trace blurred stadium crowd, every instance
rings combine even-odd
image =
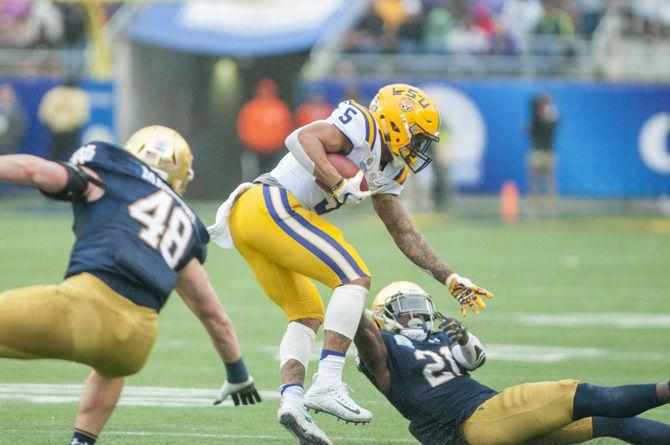
[[[608,13],[615,13],[624,17],[624,31],[627,35],[654,38],[670,36],[670,2],[662,0],[422,0],[374,0],[355,28],[346,38],[345,51],[353,53],[439,53],[513,55],[529,50],[552,51],[545,42],[556,41],[569,41],[575,37],[590,38],[596,30],[601,19]],[[557,45],[554,50],[564,50],[563,46]],[[543,43],[538,46],[531,45],[539,40]]]

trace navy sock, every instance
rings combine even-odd
[[[240,360],[236,362],[232,363],[224,363],[226,369],[227,375],[227,381],[230,383],[243,383],[249,378],[249,374],[244,363],[241,357]]]
[[[80,430],[75,430],[71,439],[69,445],[94,445],[97,439],[96,435]]]
[[[632,417],[650,409],[664,404],[658,398],[655,384],[630,385],[615,387],[604,387],[583,383],[578,385],[574,400],[573,413],[573,420],[578,420],[585,417],[596,416],[614,418],[621,418]]]
[[[599,417],[593,417],[593,438],[604,437],[616,438],[637,445],[668,445],[670,442],[670,425],[647,419],[636,417],[620,419]]]

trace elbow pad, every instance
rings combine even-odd
[[[40,192],[46,197],[50,199],[62,201],[79,201],[84,199],[84,195],[90,182],[99,187],[104,188],[102,182],[90,176],[78,165],[67,162],[57,162],[65,168],[68,174],[68,179],[66,185],[61,191],[53,193],[47,192],[41,189]]]
[[[478,338],[471,333],[470,332],[468,342],[464,345],[455,344],[451,350],[453,356],[456,361],[467,370],[472,371],[483,365],[485,363],[486,357],[482,344]]]
[[[296,129],[286,138],[285,143],[286,146],[289,151],[295,158],[301,166],[311,174],[314,174],[315,165],[314,161],[311,159],[305,151],[298,137],[298,133],[301,129]]]

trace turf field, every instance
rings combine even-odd
[[[638,217],[567,217],[528,221],[508,226],[499,224],[493,217],[479,218],[456,211],[447,215],[418,216],[415,221],[455,269],[496,293],[496,299],[483,314],[466,322],[488,347],[490,360],[474,377],[496,389],[524,382],[572,377],[604,385],[659,381],[670,378],[670,273],[670,221]],[[108,444],[220,444],[291,443],[289,435],[276,422],[278,375],[277,346],[286,324],[281,314],[260,291],[246,265],[236,253],[212,246],[206,267],[237,327],[247,364],[266,397],[262,405],[244,408],[210,406],[225,373],[203,329],[176,295],[170,301],[160,316],[160,337],[144,370],[127,381],[128,388],[99,443]],[[0,363],[0,443],[63,444],[69,439],[79,388],[88,372],[84,366],[56,361],[25,362],[2,359]],[[71,244],[70,217],[66,206],[35,201],[28,204],[0,200],[0,290],[33,284],[59,282]],[[456,306],[446,290],[413,266],[396,250],[380,222],[364,210],[333,218],[366,260],[373,273],[373,293],[392,280],[416,280],[435,296],[441,310],[455,314]],[[322,414],[315,418],[337,443],[364,444],[394,444],[413,443],[405,422],[355,369],[350,359],[344,377],[355,392],[352,397],[375,412],[375,420],[368,426],[350,426]],[[646,414],[651,418],[670,422],[670,406]],[[211,221],[216,207],[205,204],[196,207],[205,221]]]

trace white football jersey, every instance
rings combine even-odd
[[[385,193],[399,195],[402,191],[404,182],[408,173],[408,167],[396,168],[391,161],[380,170],[380,162],[382,142],[380,133],[372,114],[364,107],[354,101],[341,102],[326,121],[334,125],[345,134],[351,143],[352,149],[346,156],[365,172],[366,179],[372,194]],[[326,213],[341,207],[331,194],[325,191],[315,182],[315,178],[300,165],[292,154],[288,153],[270,173],[271,177],[295,196],[302,206],[319,214]]]

